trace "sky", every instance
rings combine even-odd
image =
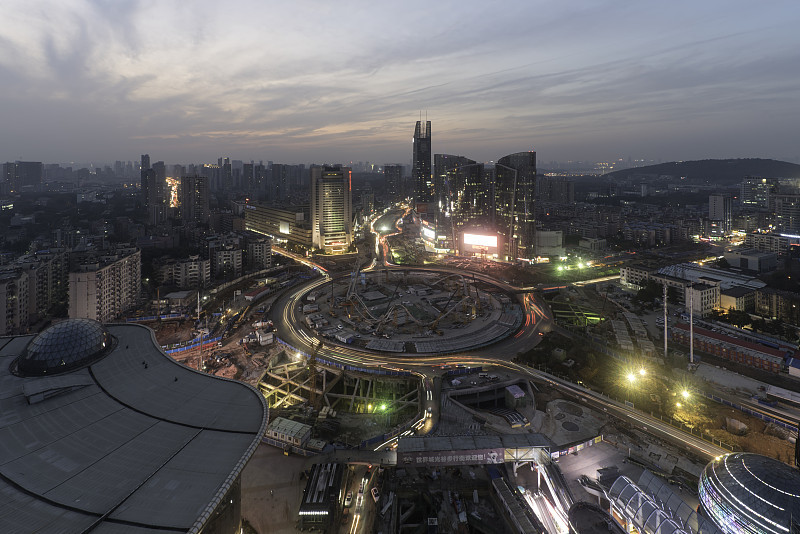
[[[4,22],[0,27],[0,159],[62,163],[137,160],[142,152],[169,163],[211,162],[220,157],[293,163],[410,163],[415,120],[431,120],[433,152],[461,155],[488,162],[513,152],[536,149],[539,161],[602,160],[633,157],[664,161],[737,157],[766,157],[800,162],[800,4],[795,0],[592,1],[350,0],[323,1],[151,0],[4,0]]]

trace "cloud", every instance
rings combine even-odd
[[[70,159],[108,160],[149,151],[169,161],[210,160],[220,153],[288,161],[368,159],[405,162],[409,157],[411,132],[419,110],[427,110],[434,123],[434,151],[464,154],[481,160],[532,147],[556,157],[601,157],[602,151],[646,151],[646,157],[676,157],[720,149],[708,136],[725,139],[731,151],[743,156],[788,153],[787,125],[799,118],[792,89],[798,85],[798,7],[788,1],[759,5],[739,1],[663,4],[599,1],[570,5],[560,2],[339,2],[85,1],[73,0],[29,2],[9,0],[7,24],[0,28],[0,107],[4,121],[18,126],[0,133],[0,158],[14,159],[19,152],[47,161]],[[732,131],[749,132],[736,141]]]

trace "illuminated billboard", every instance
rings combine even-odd
[[[464,233],[463,236],[463,241],[465,245],[471,245],[480,247],[484,247],[497,248],[497,235],[481,235]]]
[[[430,240],[435,240],[436,236],[436,234],[434,230],[425,226],[422,226],[421,231],[424,238],[426,238]]]

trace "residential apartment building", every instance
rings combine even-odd
[[[84,257],[69,273],[69,318],[91,318],[103,323],[115,320],[135,305],[140,295],[141,279],[141,250],[131,247],[119,247],[114,253]]]
[[[172,261],[159,267],[160,282],[165,285],[174,285],[181,289],[190,289],[208,287],[211,283],[211,263],[209,259],[201,259],[199,255],[195,255],[183,260]]]

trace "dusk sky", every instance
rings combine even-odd
[[[152,1],[4,0],[4,22],[0,27],[0,161],[107,162],[136,159],[144,152],[168,163],[209,162],[220,156],[291,163],[367,161],[409,163],[414,123],[422,110],[432,122],[434,152],[464,155],[483,162],[522,150],[536,150],[540,160],[602,160],[616,157],[673,160],[734,157],[799,158],[800,149],[800,2],[719,0],[655,2],[645,1],[294,1]]]

